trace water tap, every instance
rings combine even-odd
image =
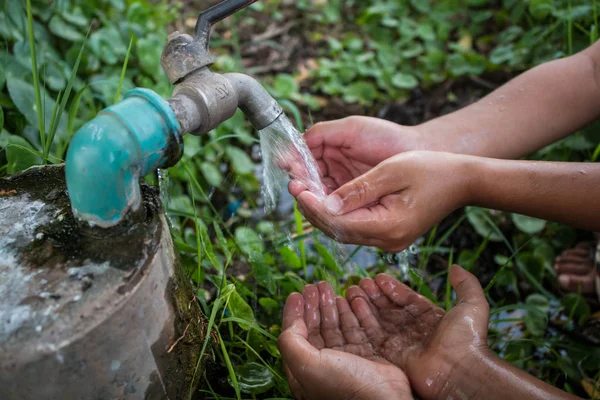
[[[237,73],[219,74],[209,71],[214,59],[209,50],[210,31],[213,24],[258,0],[226,0],[210,8],[199,15],[194,36],[177,32],[170,34],[161,57],[161,64],[169,79],[175,86],[172,97],[165,101],[152,91],[145,89],[137,89],[127,94],[122,102],[104,110],[93,120],[84,125],[75,135],[69,147],[66,160],[66,172],[67,186],[74,214],[83,220],[101,227],[110,227],[122,222],[130,211],[140,209],[139,178],[158,168],[166,168],[178,162],[183,153],[182,134],[189,133],[199,135],[207,132],[233,116],[238,106],[258,131],[275,122],[283,112],[280,106],[257,81],[249,76]]]

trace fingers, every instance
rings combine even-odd
[[[377,285],[385,295],[392,302],[394,306],[403,307],[407,313],[416,318],[420,317],[425,312],[437,307],[430,300],[414,291],[409,287],[390,276],[386,274],[380,274],[376,277],[375,281]]]
[[[299,383],[287,365],[286,366],[284,362],[284,367],[286,375],[288,379],[288,381],[289,387],[291,391],[296,399],[301,400],[303,397],[301,387]]]
[[[351,308],[347,300],[341,297],[337,297],[336,300],[340,320],[341,330],[347,343],[352,344],[363,344],[368,342],[368,339],[364,331],[361,327],[359,322]]]
[[[386,296],[380,289],[373,279],[369,278],[363,278],[360,282],[360,287],[367,295],[372,304],[379,309],[388,309],[394,307],[394,304]]]
[[[304,299],[302,295],[298,293],[292,293],[286,301],[283,312],[282,328],[284,332],[291,329],[297,320],[300,325],[304,323]],[[300,399],[302,396],[301,388],[297,380],[290,369],[284,362],[284,365],[290,389],[296,398]],[[287,336],[282,338],[283,334],[279,337],[278,344],[283,357],[284,352],[288,351],[290,347],[294,345],[299,339],[287,333]],[[299,326],[292,331],[297,332],[305,339],[306,337],[306,327]],[[294,353],[296,359],[301,356]]]
[[[343,243],[349,243],[386,248],[386,242],[389,246],[389,239],[387,242],[379,237],[386,237],[385,232],[388,226],[397,222],[395,219],[387,224],[381,224],[386,217],[385,210],[380,206],[377,210],[361,209],[352,213],[341,216],[334,216],[328,211],[323,202],[312,193],[305,191],[300,194],[297,198],[298,204],[303,210],[303,215],[316,227],[331,237]]]
[[[346,138],[346,135],[351,135],[360,127],[357,123],[357,118],[350,117],[342,119],[317,123],[305,132],[304,137],[309,148],[315,153],[313,149],[322,147],[325,143],[330,146],[341,146]],[[315,158],[320,158],[320,155],[315,154]]]
[[[593,266],[588,258],[587,260],[578,262],[560,262],[554,265],[554,271],[560,275],[564,274],[579,275],[585,275],[589,273],[593,268]]]
[[[321,323],[321,335],[327,348],[342,347],[345,343],[344,337],[340,328],[340,322],[337,305],[334,292],[330,284],[326,282],[320,282],[317,286],[319,294],[319,299]]]
[[[298,398],[298,392],[300,388],[295,376],[302,376],[305,368],[311,358],[318,355],[318,350],[311,346],[308,340],[308,329],[304,320],[304,297],[298,293],[293,293],[288,298],[284,307],[283,316],[283,331],[278,340],[278,347],[281,353],[283,359],[290,384],[290,388]]]
[[[304,298],[301,294],[297,293],[291,293],[288,297],[284,306],[282,320],[282,329],[285,330],[292,326],[293,323],[297,320],[304,321]]]
[[[301,380],[307,373],[306,369],[309,368],[310,364],[313,359],[318,359],[319,351],[310,344],[307,339],[308,335],[308,331],[304,321],[296,318],[289,327],[282,332],[278,339],[277,343],[284,363],[289,369],[289,375],[297,378]]]
[[[392,176],[391,166],[394,165],[390,162],[383,162],[376,167],[340,187],[325,199],[325,204],[330,212],[335,215],[345,214],[360,208],[367,206],[376,202],[381,198],[387,195],[398,191],[405,188],[400,185],[397,177]]]
[[[489,305],[487,301],[483,290],[477,278],[473,275],[457,265],[453,265],[450,269],[449,276],[450,282],[456,293],[458,303],[467,303],[475,306],[480,307],[484,310],[489,309]]]
[[[298,197],[301,193],[308,190],[307,186],[301,181],[296,179],[292,179],[288,184],[288,190],[290,194],[294,197]]]
[[[377,318],[373,313],[366,300],[362,297],[357,297],[350,302],[350,306],[361,326],[364,330],[371,344],[376,348],[380,346],[385,341],[385,333]]]
[[[305,305],[304,312],[304,318],[309,336],[307,338],[310,344],[319,350],[325,348],[325,343],[323,338],[321,335],[321,322],[319,298],[319,293],[318,288],[314,285],[307,285],[303,288],[304,304]]]
[[[558,280],[560,285],[563,290],[571,292],[579,292],[580,289],[582,293],[593,293],[595,290],[595,278],[597,273],[594,268],[586,275],[563,275],[559,276]]]

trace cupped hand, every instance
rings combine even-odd
[[[461,391],[463,377],[457,372],[477,368],[478,363],[491,357],[487,342],[489,307],[482,289],[476,277],[456,265],[450,268],[450,282],[456,292],[458,304],[448,313],[438,307],[426,298],[388,275],[380,274],[374,279],[365,278],[360,283],[360,287],[354,286],[347,290],[347,299],[359,321],[361,329],[374,353],[383,357],[406,372],[414,391],[424,399],[450,398],[450,395]]]
[[[479,158],[449,153],[423,151],[401,153],[382,162],[375,167],[337,189],[323,200],[306,189],[293,191],[303,213],[310,222],[327,234],[342,242],[374,246],[390,251],[401,251],[411,245],[416,239],[457,208],[465,205],[470,197],[471,165]],[[290,186],[303,186],[296,182],[292,182]]]
[[[404,372],[376,352],[359,321],[346,300],[340,297],[336,298],[329,283],[322,282],[317,285],[306,285],[302,294],[294,293],[288,297],[283,314],[283,331],[278,340],[278,345],[283,359],[291,390],[296,397],[303,400],[316,399],[412,399],[410,385]],[[365,300],[357,299],[356,303],[368,308]]]
[[[318,165],[323,183],[329,193],[355,178],[365,173],[386,159],[402,152],[417,150],[421,148],[421,137],[416,128],[403,126],[377,118],[353,116],[344,119],[332,121],[317,123],[305,133],[304,138]],[[293,182],[289,187],[292,195],[296,196],[306,188],[297,181]],[[303,175],[290,170],[291,175]]]

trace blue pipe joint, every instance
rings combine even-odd
[[[66,159],[66,183],[73,211],[76,217],[96,226],[107,228],[116,225],[124,219],[128,212],[138,210],[142,202],[139,179],[157,168],[167,168],[177,163],[183,154],[183,144],[180,125],[170,105],[152,90],[138,88],[130,91],[126,94],[123,101],[101,111],[96,118],[84,125],[76,134],[70,143]]]

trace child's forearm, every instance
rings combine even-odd
[[[476,103],[453,113],[428,122],[418,127],[429,150],[442,151],[498,158],[519,158],[569,135],[590,123],[600,116],[600,41],[586,50],[573,56],[541,65],[519,76]]]
[[[461,376],[457,381],[450,380],[440,394],[439,398],[447,399],[451,398],[458,399],[466,398],[492,400],[496,399],[531,400],[564,400],[577,399],[579,398],[556,388],[536,378],[501,359],[490,351],[483,354],[477,355],[477,360],[468,364],[456,365],[455,376]]]
[[[543,219],[556,221],[579,228],[594,231],[600,231],[600,165],[593,163],[571,163],[524,161],[512,161],[474,157],[468,157],[470,175],[469,188],[469,204],[527,215]]]

